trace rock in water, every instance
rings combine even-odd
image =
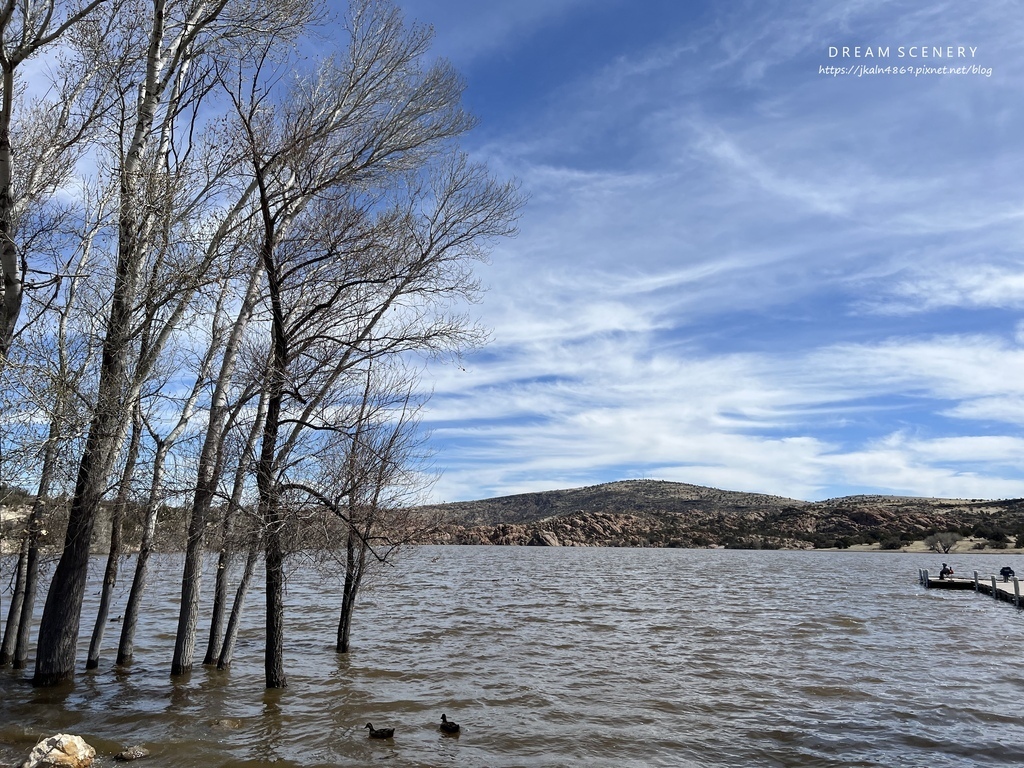
[[[57,734],[40,742],[34,747],[27,760],[21,764],[20,768],[88,768],[92,763],[96,754],[95,749],[86,743],[81,737],[68,734]]]
[[[151,753],[143,747],[136,745],[127,748],[115,756],[115,760],[122,761],[131,761],[147,757]]]

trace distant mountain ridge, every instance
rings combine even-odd
[[[893,549],[936,532],[953,531],[1011,544],[1017,535],[1024,536],[1024,502],[1020,500],[944,499],[873,495],[860,495],[813,502],[764,494],[731,491],[661,480],[626,480],[585,487],[529,493],[425,507],[444,521],[432,541],[443,543],[566,545],[575,546],[648,546],[774,548],[844,547],[872,542]]]
[[[430,509],[446,511],[455,520],[467,524],[529,523],[546,517],[578,511],[630,513],[635,512],[672,512],[698,505],[732,509],[805,505],[810,502],[765,494],[725,491],[709,487],[667,481],[642,479],[617,481],[584,487],[517,494],[480,500],[431,505]]]

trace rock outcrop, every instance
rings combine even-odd
[[[697,547],[719,547],[769,549],[843,548],[859,544],[874,544],[893,550],[934,533],[948,531],[984,539],[994,546],[1014,544],[1017,536],[1024,536],[1024,500],[997,501],[880,496],[857,496],[810,502],[760,494],[741,493],[661,481],[640,480],[618,482],[578,489],[553,491],[434,506],[428,509],[448,521],[424,543],[550,546]]]

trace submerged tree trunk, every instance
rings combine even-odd
[[[73,674],[88,567],[91,540],[98,508],[106,489],[106,480],[118,448],[124,437],[124,420],[118,416],[121,409],[116,406],[100,409],[91,427],[80,466],[62,554],[55,571],[47,597],[40,626],[34,683],[38,687],[56,685],[71,678]],[[114,355],[104,353],[105,362],[115,356],[121,359],[105,366],[108,390],[119,385],[110,379],[120,379],[123,371],[127,346]],[[114,400],[120,399],[118,394],[112,394]]]
[[[260,501],[259,505],[263,532],[266,581],[265,652],[265,676],[267,688],[283,688],[287,686],[283,660],[284,628],[284,613],[283,596],[284,580],[283,563],[284,559],[281,537],[282,520],[280,506],[280,491],[274,471],[277,432],[280,420],[281,395],[280,388],[272,384],[277,391],[273,391],[268,400],[268,412],[263,434],[263,441],[257,474]],[[285,369],[278,368],[282,377]]]
[[[108,618],[113,591],[117,581],[119,561],[122,553],[122,531],[125,512],[129,499],[132,479],[140,448],[142,426],[141,403],[136,401],[133,411],[132,429],[125,464],[113,509],[108,556],[104,573],[100,602],[97,612],[85,669],[96,669],[99,664],[99,656]]]
[[[126,339],[115,338],[104,346],[98,402],[103,404],[97,410],[90,428],[80,465],[61,557],[54,572],[40,624],[33,686],[53,686],[68,680],[73,676],[87,574],[91,540],[98,508],[106,489],[106,482],[118,448],[123,441],[126,425],[120,405],[121,383],[129,350]],[[127,331],[130,308],[124,297],[115,295],[111,314],[122,319],[110,322]]]
[[[13,669],[23,669],[27,666],[28,652],[30,640],[30,633],[39,576],[39,549],[38,545],[39,527],[39,516],[34,515],[30,523],[29,536],[29,543],[24,594],[13,662]]]
[[[25,595],[25,585],[27,576],[29,545],[30,534],[27,526],[22,536],[16,570],[14,591],[11,598],[2,644],[0,648],[0,667],[5,667],[11,664],[14,654],[19,626]]]
[[[267,593],[266,610],[266,639],[265,662],[266,688],[283,688],[287,686],[283,657],[284,639],[284,615],[283,592],[284,583],[283,558],[280,536],[281,519],[275,504],[274,508],[269,509],[266,517],[268,528],[265,534],[266,584]]]
[[[236,518],[241,509],[241,502],[248,473],[248,465],[245,458],[252,453],[263,427],[263,421],[266,415],[267,399],[265,389],[261,393],[256,415],[243,448],[236,468],[231,498],[226,511],[222,527],[222,544],[218,559],[214,601],[207,649],[203,664],[208,665],[217,664],[221,654],[224,631],[224,616],[226,612],[229,570],[232,562],[234,546],[232,540]]]
[[[192,670],[200,603],[199,604],[205,538],[206,514],[192,516],[189,527],[184,567],[182,576],[180,612],[171,671],[172,676],[187,674]]]
[[[212,665],[216,664],[221,651],[228,589],[228,576],[233,560],[234,549],[231,539],[234,527],[235,511],[229,506],[225,513],[221,531],[221,548],[219,552],[210,628],[206,652],[203,661],[203,665]]]
[[[267,277],[267,290],[271,312],[271,355],[265,387],[267,391],[267,412],[263,427],[261,444],[256,469],[259,517],[262,524],[266,582],[265,644],[265,679],[267,688],[283,688],[287,686],[283,660],[284,626],[283,588],[284,583],[281,529],[283,523],[280,506],[280,488],[277,461],[277,447],[288,368],[289,346],[279,268],[275,261],[275,247],[277,243],[277,221],[271,210],[264,172],[257,164],[256,177],[259,187],[260,210],[264,229],[260,252],[260,259]]]
[[[260,541],[257,537],[251,545],[246,560],[242,576],[237,588],[234,601],[217,663],[217,669],[224,670],[229,668],[232,659],[245,599],[259,556],[260,550]]]
[[[113,511],[108,555],[104,573],[100,601],[94,626],[86,663],[86,670],[96,669],[99,664],[99,656],[106,624],[108,620],[113,590],[117,580],[119,559],[121,555],[121,538],[123,518],[123,508],[119,506]]]
[[[129,420],[125,407],[131,354],[132,320],[139,280],[137,274],[140,255],[134,249],[135,224],[128,214],[129,202],[134,196],[126,185],[122,189],[122,211],[115,285],[103,345],[96,405],[79,466],[62,555],[54,572],[41,620],[33,685],[38,686],[53,686],[70,679],[73,675],[87,575],[90,545],[100,503],[107,490],[107,482],[126,433]]]
[[[16,669],[24,668],[27,661],[31,627],[39,575],[39,539],[46,500],[49,495],[54,471],[60,430],[56,418],[51,418],[36,497],[32,506],[26,532],[27,540],[25,577],[12,666]]]
[[[347,653],[350,649],[350,632],[357,595],[365,567],[367,550],[365,544],[361,539],[357,542],[351,525],[346,546],[346,569],[341,610],[338,628],[336,649],[337,653]]]
[[[134,638],[148,575],[148,561],[152,552],[161,497],[164,464],[168,448],[166,442],[158,440],[156,454],[154,458],[153,471],[141,541],[132,584],[124,615],[116,660],[116,665],[126,665],[131,663],[134,652]]]
[[[257,468],[257,484],[259,492],[259,508],[263,531],[266,581],[266,618],[265,675],[267,688],[282,688],[287,686],[283,660],[284,624],[283,588],[284,582],[281,530],[283,523],[280,507],[280,488],[276,474],[276,454],[285,376],[287,371],[286,339],[280,302],[275,275],[271,274],[269,281],[274,312],[273,359],[268,384],[268,408],[263,430],[261,450]],[[268,273],[273,270],[273,265],[268,263]]]

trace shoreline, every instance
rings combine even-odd
[[[968,555],[998,555],[1013,556],[1024,555],[1024,547],[1010,547],[1000,548],[978,545],[987,543],[987,539],[976,537],[964,537],[955,543],[948,552],[937,552],[922,540],[912,541],[897,549],[883,548],[880,543],[864,544],[854,544],[847,547],[780,547],[776,550],[764,548],[760,551],[863,552],[880,552],[896,554],[932,554],[938,558]],[[0,507],[0,523],[8,524],[27,517],[29,512],[27,507]],[[439,542],[424,543],[410,543],[405,546],[440,546],[453,547],[477,545],[482,546],[529,546],[524,544],[482,542],[470,544]],[[0,538],[0,556],[18,555],[19,550],[19,538]],[[61,550],[57,547],[46,547],[42,550],[51,556],[58,556]],[[599,545],[593,545],[587,548],[664,548],[660,547],[618,547]],[[707,547],[676,547],[684,549],[726,549],[722,545]],[[106,555],[106,549],[99,545],[91,555]],[[137,554],[137,549],[128,549],[122,553],[128,556]],[[184,552],[183,549],[163,549],[163,553]],[[758,548],[735,548],[754,551]]]
[[[816,552],[836,552],[931,555],[937,558],[971,555],[1004,556],[1024,556],[1024,548],[1013,547],[1001,548],[984,547],[975,549],[976,541],[966,540],[967,546],[955,545],[948,553],[939,553],[929,548],[922,542],[915,542],[898,549],[883,549],[880,544],[859,544],[844,548],[802,548],[798,547],[770,549],[740,548],[730,548],[740,551]],[[731,549],[726,547],[631,547],[594,545],[582,547],[553,547],[557,548],[606,549],[685,549],[697,551]],[[529,545],[509,544],[475,544],[409,543],[405,547],[435,546],[456,549],[462,547],[525,547]],[[0,540],[0,557],[17,556],[19,552],[17,540]],[[184,548],[173,550],[162,550],[161,554],[184,554]],[[45,553],[52,557],[60,556],[60,549],[46,549]],[[121,555],[129,557],[139,554],[137,549],[123,551]],[[96,549],[89,554],[92,556],[106,556],[106,550]],[[206,554],[215,554],[218,550],[209,548]]]

